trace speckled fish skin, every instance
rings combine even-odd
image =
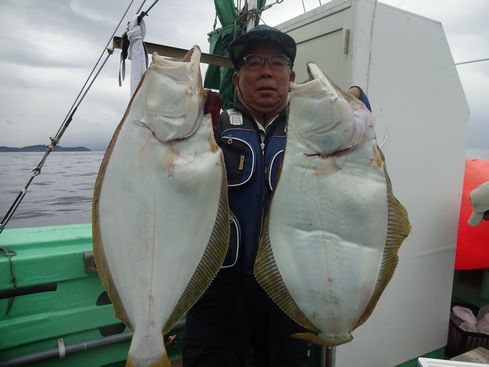
[[[93,246],[98,272],[114,306],[116,315],[134,330],[126,366],[171,366],[163,341],[163,336],[203,293],[219,270],[227,250],[229,234],[227,187],[223,156],[214,139],[210,115],[203,114],[205,98],[200,72],[200,50],[195,46],[182,61],[170,60],[154,54],[152,64],[146,72],[106,152],[95,185],[93,208]]]
[[[372,115],[361,102],[335,86],[315,64],[309,63],[308,70],[311,80],[301,84],[292,83],[291,87],[286,144],[281,173],[266,220],[255,265],[255,276],[261,285],[285,313],[310,331],[293,336],[329,347],[352,341],[351,331],[367,320],[392,276],[398,260],[397,254],[399,247],[410,230],[407,212],[393,195],[383,156],[377,145]]]

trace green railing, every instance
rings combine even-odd
[[[0,255],[0,366],[67,366],[71,367],[102,366],[109,367],[124,366],[131,334],[114,316],[113,309],[97,275],[92,255],[92,233],[90,224],[26,228],[5,230],[0,237],[0,246],[16,254],[10,258]],[[183,335],[182,321],[171,332],[177,335],[175,343],[168,348],[171,360],[177,361],[181,360],[181,350]],[[310,360],[310,367],[333,367],[334,363],[327,360],[319,347],[311,347]],[[398,366],[407,367],[415,367],[417,363],[413,360]],[[442,356],[442,349],[429,356]],[[175,362],[175,366],[181,366],[179,362]]]

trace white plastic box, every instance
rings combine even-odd
[[[469,118],[469,110],[441,23],[371,0],[335,0],[277,26],[295,39],[298,45],[298,52],[294,68],[297,82],[307,79],[305,63],[313,60],[340,86],[347,88],[352,85],[359,85],[367,92],[376,118],[376,130],[379,143],[385,141],[382,147],[395,194],[408,210],[413,231],[401,247],[399,267],[369,320],[353,333],[354,338],[351,343],[336,348],[336,367],[392,367],[445,346],[447,340],[457,228],[464,169],[464,148],[466,124]]]
[[[419,358],[418,362],[418,366],[421,367],[487,367],[487,364],[464,362],[449,361],[436,359],[424,358]]]

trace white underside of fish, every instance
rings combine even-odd
[[[355,162],[355,157],[308,157],[300,147],[288,144],[284,159],[280,182],[275,192],[269,218],[269,235],[273,253],[284,282],[292,297],[308,319],[322,331],[321,336],[330,339],[349,339],[349,333],[370,300],[378,276],[387,229],[387,197],[385,177],[381,168],[371,165],[365,167],[361,162]],[[289,127],[288,133],[291,141],[293,132]]]
[[[367,318],[391,276],[397,262],[398,237],[404,238],[410,230],[404,210],[393,196],[382,155],[377,147],[371,116],[362,104],[352,98],[348,103],[326,78],[314,74],[314,80],[305,85],[293,85],[290,102],[286,145],[280,177],[273,196],[255,266],[257,279],[271,297],[290,317],[312,332],[294,335],[325,346],[334,346],[352,340],[351,331]],[[321,72],[313,64],[312,74]],[[397,222],[401,223],[402,231],[398,229]],[[390,241],[391,232],[396,241]]]
[[[222,153],[214,143],[210,115],[202,116],[203,96],[193,96],[191,90],[185,87],[186,78],[173,88],[166,88],[173,76],[192,72],[191,65],[181,65],[175,62],[174,68],[184,68],[169,78],[165,68],[173,66],[156,55],[139,88],[121,125],[114,136],[99,173],[94,204],[94,247],[98,261],[97,266],[117,313],[134,331],[127,364],[139,366],[168,365],[162,334],[164,328],[168,329],[198,298],[206,289],[222,262],[227,244],[227,209],[226,184]],[[187,130],[188,136],[175,136],[174,127],[162,128],[157,124],[174,122],[177,126],[193,113],[198,121]],[[217,247],[218,256],[208,260],[205,256],[212,236],[222,236]],[[200,263],[205,268],[205,277],[193,278]],[[182,296],[187,289],[187,299],[182,301]],[[195,102],[199,111],[192,113]]]

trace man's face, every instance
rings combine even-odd
[[[275,68],[271,66],[268,60],[267,60],[258,68],[250,68],[245,65],[242,66],[239,71],[233,74],[233,82],[238,91],[238,96],[245,107],[255,114],[277,114],[286,108],[289,89],[289,83],[294,79],[294,74],[291,70],[290,66],[283,68]],[[258,44],[248,50],[247,55],[255,54],[267,57],[273,55],[283,55],[281,49],[274,45]]]

